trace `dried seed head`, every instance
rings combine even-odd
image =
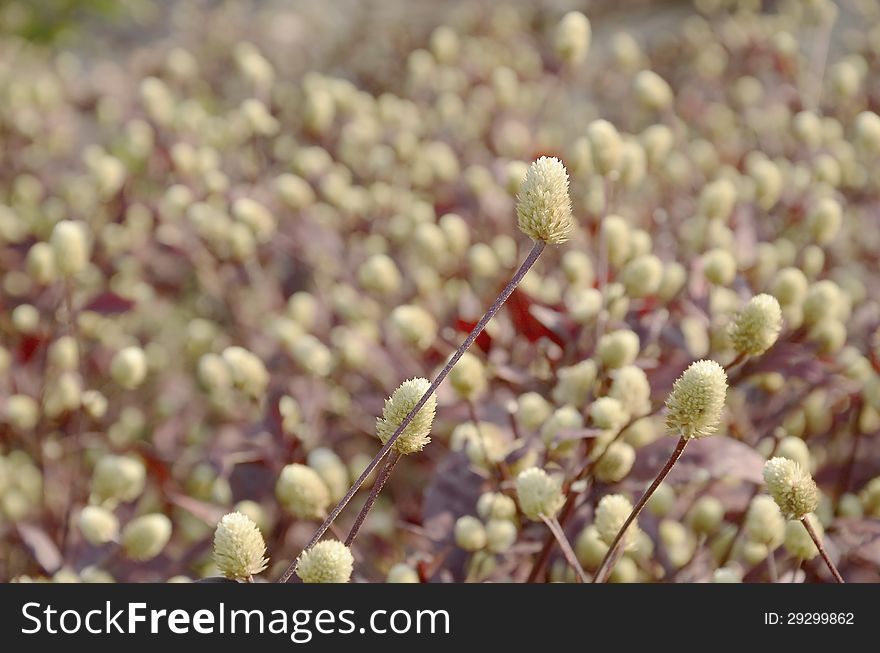
[[[225,514],[218,524],[214,534],[213,549],[213,560],[224,577],[234,580],[247,580],[264,570],[269,560],[265,557],[266,547],[262,535],[254,522],[247,516],[239,512]]]
[[[142,561],[151,559],[160,554],[170,539],[172,531],[172,524],[169,518],[163,514],[155,513],[138,517],[127,524],[122,533],[122,543],[127,556],[134,560]]]
[[[690,439],[705,437],[715,433],[721,420],[721,414],[725,403],[727,387],[727,376],[724,370],[716,361],[702,360],[691,364],[675,382],[673,388],[666,401],[667,413],[665,422],[668,433]]]
[[[111,375],[118,384],[127,389],[137,388],[146,378],[148,370],[146,356],[143,350],[136,346],[129,346],[116,353],[111,363]]]
[[[771,497],[766,495],[760,495],[753,499],[747,511],[744,524],[745,531],[751,541],[766,546],[772,550],[781,544],[784,538],[785,521],[777,505]]]
[[[585,15],[576,11],[572,11],[565,14],[556,28],[554,45],[558,57],[568,64],[575,64],[580,63],[585,59],[590,46],[591,38],[591,24]]]
[[[348,583],[352,575],[354,560],[350,549],[342,543],[336,540],[324,540],[303,553],[296,564],[296,572],[304,583]]]
[[[776,456],[765,463],[763,473],[765,482],[769,493],[787,519],[799,519],[816,510],[819,504],[819,490],[811,475],[796,462],[790,459]]]
[[[283,507],[297,517],[303,519],[314,519],[323,517],[330,502],[330,492],[326,485],[317,472],[305,465],[293,463],[288,465],[283,468],[276,483],[275,492],[276,496]]]
[[[782,313],[778,300],[772,296],[767,294],[760,294],[752,298],[729,326],[729,335],[734,348],[738,352],[753,355],[761,355],[775,343],[782,328]]]
[[[561,244],[568,240],[574,227],[569,189],[569,178],[564,165],[558,159],[544,156],[540,158],[530,166],[517,195],[517,207],[518,225],[521,231],[534,240],[552,244]]]
[[[96,546],[105,544],[115,539],[119,532],[119,522],[115,515],[108,509],[98,506],[86,506],[80,513],[78,521],[79,529],[87,541]]]
[[[469,552],[477,551],[484,548],[486,544],[486,533],[482,522],[478,519],[469,515],[459,517],[455,524],[454,531],[455,542],[461,548]]]
[[[541,515],[548,517],[554,517],[561,507],[565,500],[558,482],[552,478],[542,469],[534,467],[521,471],[516,480],[516,488],[519,505],[523,513],[530,519],[534,521],[540,521]]]
[[[594,517],[594,524],[600,538],[606,545],[610,546],[632,511],[633,507],[630,501],[624,496],[620,494],[611,494],[603,497],[597,506]],[[635,519],[628,528],[626,533],[621,539],[621,546],[624,550],[631,549],[635,546],[639,530]]]
[[[430,386],[430,382],[422,377],[404,381],[385,402],[382,417],[377,419],[377,434],[383,445],[391,437],[409,412],[418,402]],[[426,402],[395,442],[394,449],[402,454],[411,454],[422,450],[430,441],[430,433],[437,406],[436,394],[432,393]]]

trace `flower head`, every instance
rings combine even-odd
[[[296,566],[296,572],[304,583],[348,583],[352,574],[354,561],[350,548],[336,540],[326,540],[318,543],[301,555]]]
[[[234,512],[225,515],[220,521],[215,531],[213,556],[216,565],[224,576],[233,580],[246,580],[265,569],[269,561],[265,557],[266,549],[263,537],[257,526],[251,519],[240,512]]]
[[[542,515],[549,517],[555,516],[564,503],[564,499],[558,482],[549,476],[543,469],[532,467],[521,472],[516,478],[516,491],[521,510],[530,520],[539,521]]]
[[[138,517],[127,524],[122,533],[122,542],[126,553],[131,559],[141,561],[152,559],[161,553],[170,538],[172,531],[172,522],[165,514],[155,513]]]
[[[613,494],[602,497],[595,511],[594,522],[599,537],[606,545],[610,546],[632,511],[633,507],[630,501],[624,496],[620,494]],[[639,530],[635,520],[630,525],[621,540],[621,546],[625,549],[634,548]]]
[[[295,516],[304,519],[313,519],[323,516],[330,501],[330,493],[327,486],[318,473],[311,468],[301,464],[290,464],[283,468],[276,484],[275,493],[281,505]]]
[[[430,386],[430,382],[423,378],[415,378],[406,381],[399,386],[385,403],[382,417],[377,419],[377,434],[383,445],[391,437],[409,412],[418,402]],[[429,436],[436,410],[437,403],[436,394],[432,393],[426,402],[395,442],[394,449],[403,455],[420,451],[431,441]]]
[[[776,341],[782,326],[782,313],[778,300],[773,296],[766,294],[759,294],[751,299],[730,325],[729,330],[730,339],[737,352],[753,355],[759,355],[768,350]]]
[[[715,434],[721,419],[721,414],[725,403],[727,387],[727,376],[724,370],[716,361],[702,360],[691,364],[675,382],[673,388],[666,401],[667,413],[665,422],[667,430],[672,434],[687,438],[700,438]]]
[[[804,469],[796,462],[790,459],[776,456],[765,463],[763,473],[765,482],[769,493],[773,498],[781,511],[789,519],[800,519],[817,509],[819,500],[819,494],[818,487],[808,471]]]
[[[544,156],[540,158],[531,165],[521,185],[517,198],[518,225],[521,231],[534,240],[552,244],[559,244],[567,242],[574,227],[569,189],[569,179],[565,167],[559,159]]]

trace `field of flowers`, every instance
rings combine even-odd
[[[221,576],[238,582],[880,582],[880,3],[870,0],[695,0],[691,2],[191,2],[128,3],[122,17],[89,16],[53,41],[25,37],[26,2],[0,4],[0,582],[193,581]]]

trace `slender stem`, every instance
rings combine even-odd
[[[724,372],[729,372],[729,371],[747,358],[747,353],[743,352],[739,352],[733,360],[724,367]]]
[[[652,495],[666,477],[682,454],[689,440],[681,436],[670,457],[655,479],[639,500],[615,537],[593,579],[593,583],[604,583],[610,570],[605,568],[610,560],[619,546],[621,540],[631,524],[633,523]]]
[[[372,488],[367,500],[359,513],[344,542],[346,546],[350,546],[357,535],[361,526],[391,474],[394,467],[399,460],[401,455],[399,452],[395,451],[390,455]]]
[[[792,574],[791,583],[795,583],[797,580],[797,576],[801,568],[803,562],[802,558],[798,557],[792,570]]]
[[[767,557],[767,561],[768,573],[772,584],[778,582],[778,575],[777,568],[774,555],[775,551],[770,551]]]
[[[577,575],[578,582],[587,583],[587,577],[574,552],[563,530],[556,517],[548,517],[542,514],[541,518],[559,544],[565,558],[569,565],[573,567]]]
[[[800,520],[809,534],[830,571],[836,582],[841,584],[845,582],[840,573],[830,558],[823,544],[821,539],[810,522],[808,515]]]
[[[317,543],[359,489],[389,451],[401,434],[462,356],[482,332],[488,323],[498,312],[537,260],[547,244],[538,240],[523,263],[495,301],[450,359],[434,380],[421,398],[405,417],[392,435],[385,443],[352,486],[326,518],[304,550],[308,550]],[[293,573],[296,563],[295,559],[280,578],[278,582],[287,582]]]

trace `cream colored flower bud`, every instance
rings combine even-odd
[[[712,283],[719,286],[727,286],[731,284],[736,277],[737,267],[736,258],[728,251],[721,248],[716,248],[708,252],[702,257],[703,271],[707,279]]]
[[[311,468],[301,464],[294,463],[284,466],[275,485],[275,494],[284,509],[301,519],[314,519],[323,517],[330,502],[330,492],[322,478]]]
[[[430,386],[430,382],[422,377],[404,381],[385,402],[382,417],[377,419],[377,434],[383,445],[391,437],[409,412],[418,402]],[[436,394],[432,393],[427,401],[404,430],[394,444],[394,449],[402,454],[411,454],[422,450],[430,441],[430,433],[437,406]]]
[[[421,582],[417,571],[409,565],[401,562],[392,566],[388,572],[385,583],[419,583]]]
[[[336,540],[323,540],[303,553],[296,564],[296,572],[304,583],[349,583],[353,570],[354,559],[349,547]]]
[[[71,336],[68,335],[60,337],[51,344],[48,351],[47,358],[51,367],[58,371],[72,371],[78,369],[79,365],[79,349],[75,338]]]
[[[534,521],[539,521],[542,515],[553,518],[561,508],[565,500],[558,482],[552,478],[542,469],[536,467],[532,467],[521,472],[516,478],[516,488],[519,505],[523,513],[530,519]]]
[[[778,456],[792,460],[799,464],[803,469],[810,469],[810,464],[811,460],[809,448],[806,442],[797,436],[789,435],[780,440],[776,450]]]
[[[264,394],[269,381],[269,375],[263,363],[255,354],[239,346],[233,346],[225,348],[221,355],[229,368],[235,386],[253,398],[261,398]]]
[[[727,220],[733,210],[737,197],[736,187],[728,178],[720,178],[704,186],[700,194],[699,205],[701,214],[710,219],[721,220]]]
[[[624,479],[629,473],[634,463],[636,455],[635,450],[627,443],[618,441],[610,444],[605,452],[599,460],[594,471],[596,478],[605,483],[616,483]]]
[[[782,328],[782,315],[779,303],[773,296],[766,294],[762,294],[754,296],[730,324],[728,331],[731,342],[737,352],[752,355],[759,355],[765,352],[775,343]]]
[[[484,393],[488,385],[485,368],[479,358],[469,352],[465,352],[450,372],[449,376],[450,384],[459,396],[467,400],[474,400]]]
[[[654,72],[650,70],[642,70],[635,77],[633,83],[633,90],[639,103],[649,110],[661,110],[669,107],[673,100],[673,95],[672,90],[669,85],[664,79]]]
[[[489,521],[495,519],[504,519],[511,520],[516,517],[516,504],[512,498],[499,492],[486,492],[479,496],[477,503],[477,514],[485,521]]]
[[[552,392],[552,398],[557,404],[564,405],[568,404],[575,405],[580,405],[586,402],[596,380],[598,372],[596,363],[589,359],[572,366],[559,368],[557,372],[558,381]]]
[[[421,351],[427,350],[435,341],[437,333],[437,323],[428,311],[419,306],[410,304],[396,307],[389,316],[391,326],[403,339]]]
[[[517,530],[515,524],[511,521],[507,519],[491,519],[486,525],[485,529],[486,533],[486,547],[489,552],[499,554],[508,551],[516,541],[517,535]]]
[[[800,560],[810,560],[817,556],[819,552],[811,536],[803,524],[798,521],[790,521],[785,524],[784,545],[786,550],[791,556]],[[818,537],[822,538],[824,530],[821,524],[818,520],[807,516]]]
[[[576,11],[572,11],[565,14],[556,28],[554,44],[557,56],[563,61],[569,64],[579,64],[585,59],[591,43],[591,27],[590,22],[584,14]]]
[[[806,296],[809,287],[809,283],[805,275],[799,268],[789,267],[781,270],[777,273],[770,287],[770,294],[774,295],[782,306],[800,305]]]
[[[4,414],[5,421],[14,428],[20,431],[30,431],[35,427],[39,420],[40,414],[39,405],[34,399],[29,396],[21,394],[17,394],[9,397],[5,403]]]
[[[33,334],[39,326],[40,318],[39,312],[32,304],[21,304],[12,311],[11,317],[13,326],[17,332],[26,335]]]
[[[604,239],[607,249],[609,262],[615,267],[620,267],[630,258],[632,248],[631,244],[632,236],[630,227],[625,219],[617,215],[608,215],[602,219],[600,230],[600,238]]]
[[[716,361],[702,360],[691,364],[675,382],[666,402],[667,413],[665,421],[667,430],[670,434],[688,438],[700,438],[712,435],[717,431],[726,399],[727,385],[727,376],[724,370]]]
[[[608,550],[608,546],[601,538],[595,525],[589,525],[581,531],[575,542],[574,548],[576,556],[581,564],[587,569],[592,570],[596,570],[601,563]]]
[[[843,221],[843,217],[841,207],[834,199],[826,197],[821,199],[814,205],[807,218],[807,224],[809,231],[816,243],[824,245],[832,241],[839,231]]]
[[[633,507],[630,501],[624,496],[620,494],[611,494],[603,497],[597,506],[594,517],[594,524],[600,538],[606,545],[610,546],[632,511]],[[630,525],[621,540],[620,545],[623,550],[631,549],[635,546],[639,530],[636,519]]]
[[[772,550],[779,546],[784,540],[785,521],[776,504],[772,498],[766,495],[759,495],[753,499],[747,511],[744,523],[745,531],[751,541],[765,545]]]
[[[783,184],[783,178],[778,166],[774,162],[762,157],[749,164],[748,171],[755,185],[755,199],[760,208],[766,211],[775,206],[781,195]]]
[[[359,283],[367,290],[382,295],[391,295],[399,291],[402,281],[401,275],[394,261],[388,256],[384,254],[374,254],[361,265],[358,272]]]
[[[119,532],[119,521],[111,511],[99,506],[86,506],[80,513],[78,521],[79,529],[87,541],[96,546],[100,546],[116,539]]]
[[[561,244],[569,239],[574,226],[570,196],[568,174],[562,162],[555,158],[541,157],[530,166],[517,195],[517,207],[518,225],[521,231],[534,240],[554,244]]]
[[[647,414],[651,408],[650,398],[651,392],[650,384],[644,371],[640,368],[633,365],[627,365],[616,369],[611,374],[612,381],[608,396],[618,401],[629,416],[639,416]]]
[[[623,329],[604,334],[599,340],[597,347],[597,356],[604,367],[611,369],[619,368],[633,363],[638,355],[640,347],[639,335],[630,330]]]
[[[348,469],[340,457],[330,449],[319,447],[308,453],[307,463],[310,468],[316,471],[325,483],[330,491],[331,498],[334,502],[340,500],[345,494],[349,487]]]
[[[93,500],[98,502],[113,501],[129,502],[139,497],[143,492],[146,482],[146,470],[142,461],[138,458],[131,456],[105,455],[96,463],[91,482],[91,492]]]
[[[670,152],[674,143],[674,135],[672,131],[668,126],[661,124],[655,124],[646,128],[641,134],[639,138],[644,149],[648,163],[652,169],[663,164]]]
[[[711,535],[719,528],[723,521],[725,512],[723,505],[716,497],[706,495],[695,501],[688,513],[688,520],[692,529],[698,534]]]
[[[621,278],[627,295],[632,298],[642,298],[655,294],[659,288],[663,277],[663,265],[659,258],[651,254],[646,254],[633,259],[622,269]]]
[[[213,544],[213,560],[222,575],[231,580],[246,581],[265,569],[269,561],[265,556],[266,548],[262,535],[254,522],[247,516],[239,512],[233,512],[223,516],[215,529]]]
[[[619,170],[622,156],[622,141],[619,133],[612,123],[599,119],[590,123],[587,128],[587,137],[590,143],[592,150],[594,166],[599,173],[606,176]]]
[[[546,399],[536,392],[530,392],[520,395],[517,400],[516,417],[517,423],[522,427],[530,431],[538,430],[550,416],[553,411],[552,407]]]
[[[716,569],[713,573],[712,583],[742,583],[742,578],[741,573],[738,569],[730,567],[724,567]]]
[[[877,476],[867,483],[860,492],[859,495],[863,505],[865,514],[872,517],[880,517],[880,476]]]
[[[84,223],[67,220],[62,220],[55,225],[51,234],[49,242],[52,248],[56,267],[61,274],[68,277],[76,275],[85,269],[89,262],[90,252],[90,246]]]
[[[111,363],[111,375],[118,384],[127,389],[134,389],[141,385],[145,379],[148,371],[145,353],[140,347],[131,346],[118,351]]]
[[[672,300],[684,287],[687,280],[687,272],[683,265],[676,261],[668,262],[664,267],[661,282],[657,292],[658,297],[665,302]]]
[[[159,555],[165,547],[170,539],[172,532],[172,524],[169,518],[163,514],[155,513],[136,518],[127,524],[123,530],[122,537],[122,544],[127,556],[133,560],[142,561],[149,560]]]
[[[590,405],[590,419],[595,427],[605,430],[616,430],[628,420],[629,416],[619,401],[610,397],[599,397]]]
[[[804,323],[811,326],[827,320],[841,317],[843,299],[840,287],[831,280],[826,279],[817,282],[809,286],[802,305]]]
[[[796,462],[787,458],[775,457],[765,463],[763,473],[768,492],[787,519],[801,519],[806,515],[816,510],[819,504],[819,490],[810,474]]]
[[[58,273],[55,258],[53,247],[47,242],[38,242],[33,245],[28,252],[26,262],[27,273],[38,283],[42,285],[47,285],[56,279]]]
[[[854,122],[856,142],[862,149],[872,154],[880,153],[880,117],[875,113],[868,111],[864,111],[857,116]]]
[[[484,548],[486,544],[486,533],[483,524],[476,518],[472,516],[467,515],[459,517],[455,524],[454,531],[454,535],[455,541],[458,546],[466,551],[473,552]]]
[[[291,355],[300,367],[311,376],[322,378],[327,376],[331,373],[333,365],[333,355],[326,345],[310,334],[306,334],[297,338],[288,349]]]

